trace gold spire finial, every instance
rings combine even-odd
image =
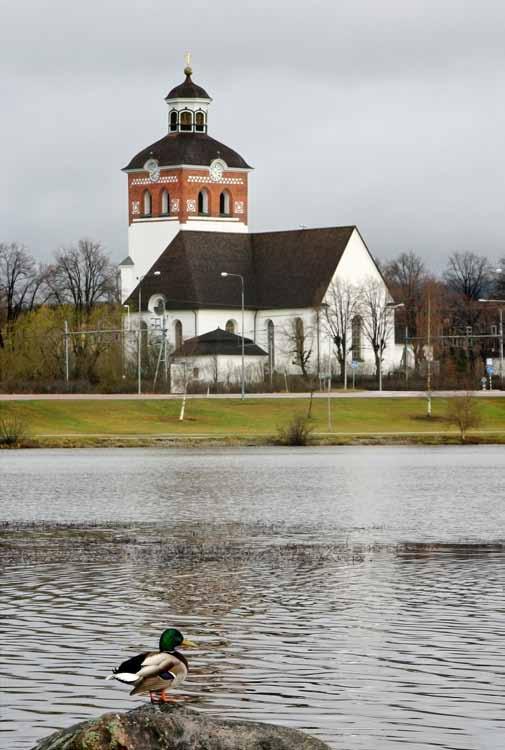
[[[189,76],[193,73],[191,66],[191,54],[190,52],[186,52],[185,56],[185,60],[186,64],[184,71],[185,75]]]

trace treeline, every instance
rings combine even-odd
[[[74,390],[133,390],[135,386],[135,365],[125,355],[117,268],[99,242],[81,238],[75,245],[58,250],[49,264],[38,264],[27,248],[17,243],[0,243],[0,389],[5,391],[24,390],[61,390],[66,388],[67,362],[69,379]],[[480,300],[505,300],[505,257],[493,264],[484,256],[470,252],[452,253],[442,274],[435,275],[415,252],[407,252],[379,265],[395,301],[404,304],[395,313],[396,343],[403,344],[407,338],[409,355],[397,374],[385,381],[384,386],[398,387],[408,377],[411,386],[418,380],[422,385],[426,363],[428,337],[433,347],[435,385],[451,387],[476,386],[485,369],[485,358],[500,356],[499,303],[485,303]],[[348,299],[346,315],[342,311],[344,296],[339,290],[333,305],[326,305],[329,329],[335,336],[337,361],[343,360],[353,349],[353,341],[344,342],[353,301]],[[295,360],[300,353],[301,361],[310,347],[306,340],[311,332],[294,330],[293,335]],[[382,357],[387,335],[379,326],[369,340],[377,358]],[[147,379],[156,366],[156,351],[150,351],[147,336],[142,358]],[[387,318],[378,313],[375,317],[381,323]],[[72,334],[64,337],[65,324]],[[341,332],[336,322],[341,317]],[[364,318],[375,318],[370,312]]]
[[[49,264],[37,263],[27,248],[17,243],[0,243],[0,386],[4,391],[21,390],[60,390],[65,387],[66,370],[64,329],[66,324],[71,331],[104,330],[103,334],[67,336],[71,377],[76,388],[108,384],[113,389],[120,384],[126,371],[122,364],[123,356],[120,335],[106,332],[120,330],[121,322],[117,269],[99,242],[81,238],[76,245],[58,250]]]
[[[383,275],[395,300],[405,305],[396,311],[396,342],[402,343],[406,336],[415,358],[415,374],[423,369],[428,334],[433,346],[435,360],[439,368],[443,366],[445,380],[450,384],[467,378],[476,388],[475,377],[483,374],[486,357],[499,357],[500,346],[499,333],[499,300],[505,300],[505,257],[492,264],[488,258],[472,252],[455,252],[449,258],[445,269],[439,277],[431,272],[417,254],[410,252],[401,254],[396,258],[381,265]],[[498,302],[485,302],[481,300],[498,300]]]

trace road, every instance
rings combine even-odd
[[[0,401],[12,401],[43,400],[51,401],[100,400],[109,401],[126,400],[181,400],[181,394],[77,394],[26,394],[0,394]],[[416,398],[426,398],[426,391],[365,391],[339,390],[328,393],[322,392],[315,392],[312,396],[316,399],[333,399]],[[505,390],[499,390],[485,391],[480,390],[476,391],[432,391],[432,398],[451,398],[468,394],[481,398],[505,398]],[[256,393],[246,394],[246,399],[250,400],[259,399],[306,399],[310,397],[310,393]],[[234,394],[189,394],[186,399],[241,399],[239,392]]]

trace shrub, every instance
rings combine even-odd
[[[27,436],[28,432],[26,421],[20,417],[14,416],[8,416],[4,417],[0,417],[0,445],[9,446],[19,445]]]
[[[314,428],[309,418],[303,415],[294,415],[286,425],[278,428],[278,439],[280,444],[292,446],[303,446],[308,444],[312,432]]]
[[[467,431],[472,428],[477,428],[481,423],[481,417],[478,406],[477,399],[469,393],[464,394],[466,395],[452,397],[448,399],[446,418],[447,422],[456,426],[460,430],[461,443],[465,442]]]

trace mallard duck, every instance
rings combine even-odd
[[[152,702],[167,702],[172,699],[164,692],[170,688],[178,687],[186,678],[188,671],[188,662],[184,655],[176,650],[178,646],[185,648],[197,648],[196,644],[189,640],[185,639],[179,630],[170,628],[163,631],[160,637],[159,646],[159,651],[145,652],[124,661],[105,679],[115,679],[123,683],[134,685],[129,695],[149,693]]]

